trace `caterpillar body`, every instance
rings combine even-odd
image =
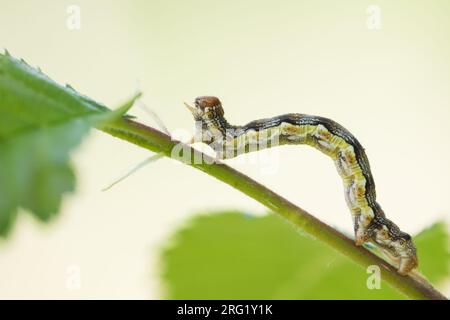
[[[287,114],[267,119],[256,120],[242,126],[230,125],[225,118],[223,109],[219,99],[211,96],[202,96],[195,99],[195,108],[185,104],[193,115],[201,130],[201,134],[198,140],[211,146],[216,152],[219,158],[232,157],[244,152],[250,152],[261,148],[251,148],[254,144],[265,147],[287,144],[304,144],[312,146],[332,158],[343,181],[346,202],[351,212],[354,224],[355,240],[356,245],[361,245],[366,242],[372,242],[394,262],[398,265],[398,272],[403,275],[407,274],[418,265],[416,249],[409,234],[402,232],[396,224],[386,218],[381,206],[377,203],[375,185],[368,159],[363,148],[356,138],[344,127],[332,120],[323,117],[301,114]]]

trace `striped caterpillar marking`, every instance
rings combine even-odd
[[[195,102],[195,107],[188,106],[195,119],[200,125],[202,130],[201,141],[210,145],[217,153],[219,157],[230,156],[259,149],[252,149],[248,147],[255,143],[264,147],[272,147],[271,143],[276,137],[277,145],[290,144],[307,144],[317,149],[332,158],[343,181],[346,201],[353,216],[356,245],[361,245],[366,242],[374,243],[394,262],[398,264],[398,272],[403,275],[407,274],[418,265],[416,250],[410,235],[401,231],[393,222],[386,218],[384,212],[376,201],[375,185],[371,172],[369,162],[363,148],[356,138],[346,129],[332,120],[326,118],[301,114],[288,114],[266,119],[256,120],[242,126],[234,126],[229,124],[224,117],[224,111],[218,98],[205,96],[197,98]]]

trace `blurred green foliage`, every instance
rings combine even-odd
[[[446,225],[443,223],[437,223],[424,230],[416,236],[414,238],[418,251],[420,264],[419,268],[422,273],[427,276],[428,280],[434,284],[438,284],[444,281],[449,275],[450,264],[449,241]]]
[[[46,221],[56,214],[60,206],[62,194],[74,190],[75,176],[69,164],[69,151],[79,143],[82,137],[89,127],[81,122],[76,123],[70,123],[27,133],[0,142],[0,235],[6,235],[9,230],[16,216],[19,207],[28,210],[41,220]]]
[[[107,108],[78,93],[69,86],[62,86],[53,81],[40,71],[31,67],[22,60],[17,60],[7,53],[0,55],[0,236],[5,236],[10,229],[20,207],[31,212],[42,221],[47,221],[58,212],[63,193],[74,190],[75,176],[69,162],[69,151],[80,143],[82,138],[92,125],[113,121],[129,109],[138,95],[129,101],[116,111],[110,113]]]
[[[162,278],[167,294],[164,298],[177,299],[404,299],[405,297],[382,281],[380,289],[368,289],[366,283],[370,275],[361,267],[324,244],[311,238],[301,235],[290,225],[274,214],[258,217],[238,212],[219,212],[221,213],[199,215],[174,234],[171,242],[163,250],[161,257],[163,268]],[[418,248],[421,272],[437,285],[449,275],[448,235],[444,224],[438,223],[427,229],[415,237],[415,242]]]

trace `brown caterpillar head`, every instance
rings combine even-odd
[[[204,121],[218,118],[223,117],[224,113],[220,100],[216,97],[212,96],[203,96],[195,98],[195,108],[185,103],[185,105],[190,111],[193,115],[196,121]]]

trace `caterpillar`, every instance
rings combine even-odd
[[[399,274],[405,275],[418,266],[418,261],[415,247],[410,235],[400,230],[398,226],[386,217],[381,207],[376,200],[376,193],[374,180],[371,172],[369,162],[364,149],[356,138],[346,129],[341,125],[330,119],[311,115],[292,113],[266,119],[256,120],[241,126],[230,125],[224,117],[224,111],[220,101],[217,97],[209,96],[203,96],[196,98],[194,107],[185,104],[192,114],[196,121],[198,134],[196,140],[207,144],[215,150],[218,158],[233,157],[239,154],[262,149],[253,147],[256,145],[263,148],[279,145],[294,144],[305,144],[313,147],[332,158],[343,181],[346,202],[351,212],[353,220],[356,245],[360,246],[367,242],[374,244],[398,266],[397,270]]]

